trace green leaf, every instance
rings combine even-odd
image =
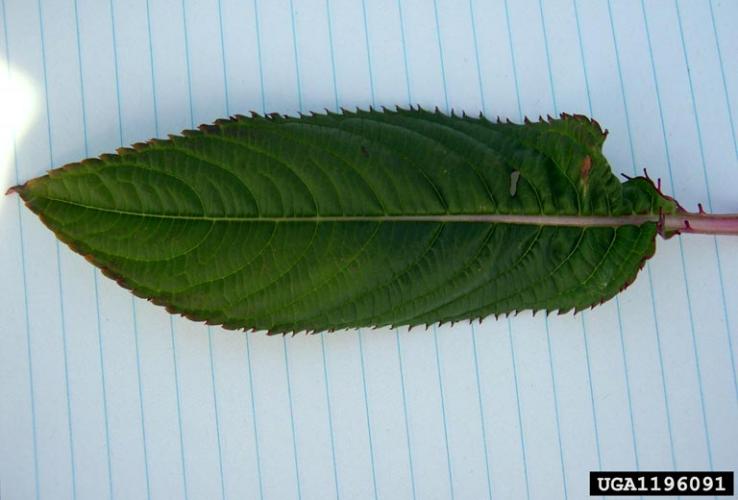
[[[580,310],[609,299],[633,280],[644,261],[654,253],[656,233],[674,234],[687,216],[674,200],[662,195],[648,178],[638,177],[621,184],[611,171],[601,149],[606,135],[595,122],[577,115],[522,125],[422,111],[402,109],[293,117],[240,116],[190,131],[63,167],[13,189],[58,237],[128,289],[187,317],[223,326],[281,332],[389,325],[416,325],[478,318],[521,310]]]

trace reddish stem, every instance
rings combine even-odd
[[[676,231],[683,233],[707,234],[722,235],[738,235],[738,214],[722,214],[718,215],[701,212],[685,212],[673,215],[669,215],[664,218],[664,228],[665,232]]]

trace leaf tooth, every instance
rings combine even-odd
[[[120,156],[131,154],[136,152],[135,150],[129,147],[120,147],[115,149],[116,153]]]
[[[200,136],[201,132],[197,130],[187,129],[186,129],[181,132],[181,136],[186,137],[195,137]],[[174,138],[171,134],[169,137],[173,139],[175,139]]]
[[[214,125],[206,124],[202,124],[198,126],[198,131],[204,133],[211,133],[220,131],[220,126],[229,122],[226,120],[221,120],[220,123],[217,120]]]
[[[99,156],[99,159],[103,162],[108,162],[115,161],[120,157],[116,154],[106,153],[104,153]]]

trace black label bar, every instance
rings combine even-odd
[[[682,496],[712,495],[717,496],[732,496],[734,492],[734,472],[730,471],[682,471],[678,472],[658,471],[643,471],[639,472],[625,471],[610,471],[596,472],[592,471],[590,475],[590,495],[626,496],[630,495],[657,496],[677,495]]]

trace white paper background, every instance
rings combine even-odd
[[[520,317],[407,332],[382,330],[282,338],[226,332],[177,318],[121,289],[56,240],[13,195],[0,200],[0,498],[12,499],[457,498],[585,498],[590,469],[735,469],[738,464],[738,238],[686,237],[658,242],[658,253],[620,298],[580,315]],[[687,207],[738,213],[738,154],[735,119],[738,114],[738,3],[731,1],[674,1],[286,0],[0,0],[0,189],[41,174],[48,168],[239,112],[288,112],[410,103],[518,119],[567,111],[593,115],[611,132],[604,149],[616,171],[632,175],[644,167]]]

